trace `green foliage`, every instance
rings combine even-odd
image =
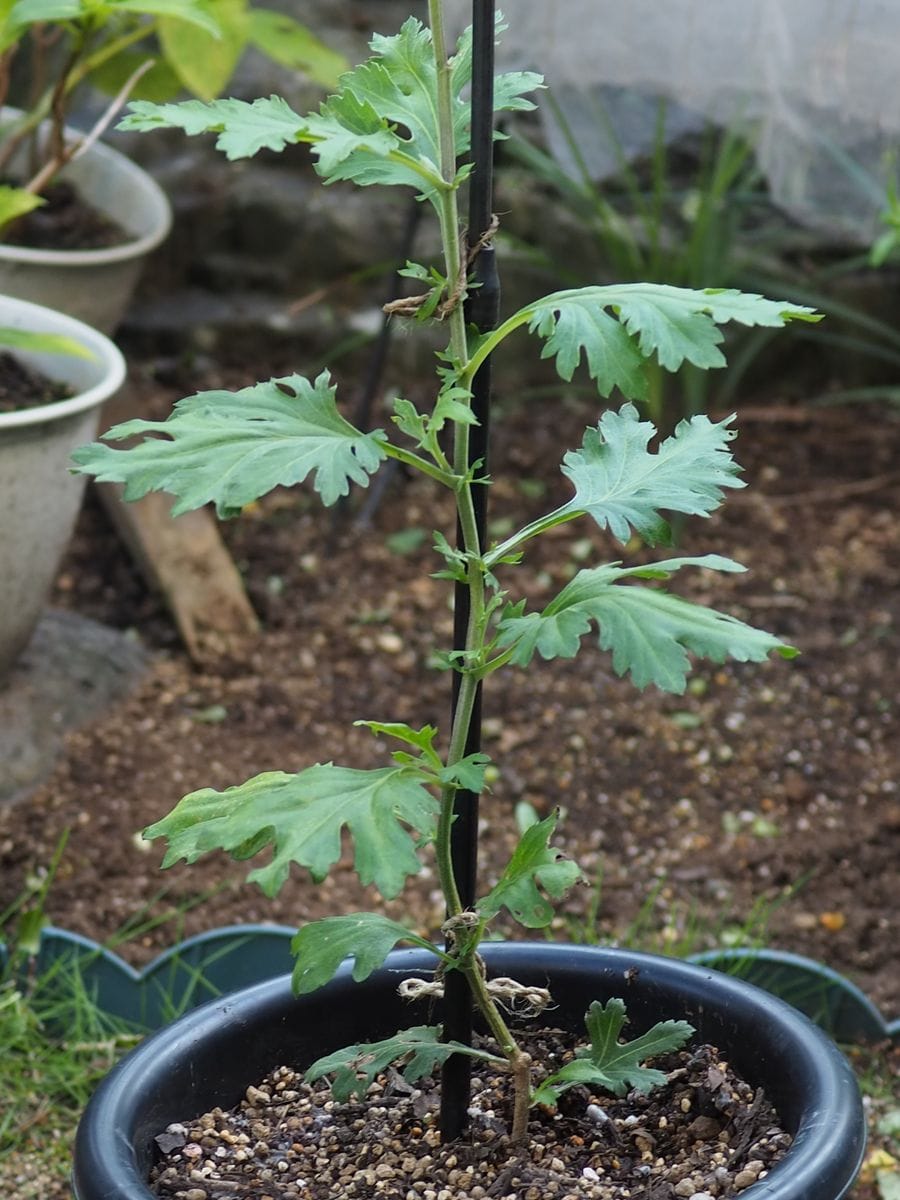
[[[73,338],[63,335],[36,332],[10,327],[0,327],[0,345],[15,349],[64,355],[86,359],[91,359],[95,356],[88,348]]]
[[[524,601],[507,608],[499,625],[498,645],[513,648],[511,661],[525,667],[537,651],[544,659],[573,657],[593,620],[598,625],[600,648],[612,651],[613,668],[619,676],[629,673],[637,688],[653,683],[662,690],[680,694],[685,690],[690,664],[687,651],[721,664],[728,658],[743,662],[764,660],[772,650],[789,659],[798,652],[771,635],[733,618],[651,587],[621,586],[620,581],[632,577],[660,579],[688,564],[721,571],[741,571],[740,565],[714,555],[692,559],[684,558],[655,563],[652,567],[622,568],[614,564],[583,570],[539,613],[524,613]]]
[[[744,275],[749,255],[739,239],[748,230],[753,240],[753,267],[759,266],[761,214],[767,201],[749,139],[741,129],[718,130],[710,126],[701,137],[695,165],[686,173],[683,154],[672,155],[668,142],[668,112],[664,99],[656,105],[651,143],[644,159],[632,162],[606,106],[595,96],[582,95],[578,104],[588,105],[590,122],[577,135],[551,90],[544,109],[567,151],[564,160],[513,134],[507,154],[550,191],[550,203],[564,206],[579,235],[571,242],[578,247],[578,261],[566,259],[565,254],[519,243],[516,249],[556,278],[561,275],[575,285],[592,281],[585,277],[583,261],[598,257],[600,274],[623,282],[652,281],[692,288],[733,285]],[[648,390],[643,399],[647,415],[663,428],[671,428],[679,417],[703,412],[707,404],[707,376],[688,363],[670,380],[659,370],[648,371]],[[615,176],[598,181],[587,164],[590,148],[583,143],[586,136],[597,139],[616,168]]]
[[[217,146],[231,159],[253,156],[263,147],[278,150],[294,142],[309,142],[317,159],[317,169],[327,183],[348,179],[363,187],[376,184],[410,186],[433,200],[441,188],[437,74],[431,51],[431,32],[413,17],[408,19],[397,36],[372,38],[373,57],[341,77],[339,91],[322,105],[319,111],[302,119],[277,97],[247,103],[230,99],[203,106],[134,104],[121,126],[127,129],[179,127],[189,134],[217,132]],[[457,155],[462,158],[468,149],[468,108],[461,95],[471,81],[471,37],[468,33],[460,40],[451,76],[452,117]],[[522,94],[540,84],[539,77],[528,73],[512,73],[498,78],[495,105],[497,111],[532,108]]]
[[[361,912],[340,916],[330,917],[303,925],[292,941],[292,951],[296,960],[292,976],[292,986],[297,995],[314,991],[328,983],[345,960],[354,958],[353,979],[359,983],[381,966],[390,950],[402,940],[439,955],[433,944],[402,925],[379,914]]]
[[[442,1041],[440,1026],[416,1026],[381,1041],[351,1045],[319,1059],[305,1073],[306,1082],[313,1082],[327,1075],[333,1076],[332,1092],[337,1102],[345,1102],[355,1095],[362,1096],[370,1085],[392,1064],[406,1059],[401,1072],[410,1085],[430,1074],[454,1053],[462,1053],[475,1058],[505,1066],[505,1059],[454,1041]]]
[[[45,203],[42,198],[30,192],[7,185],[0,185],[0,228],[19,217],[23,216]]]
[[[468,175],[459,165],[469,149],[468,105],[463,101],[472,73],[471,35],[465,34],[449,60],[443,41],[440,0],[430,0],[431,29],[411,17],[395,37],[374,37],[372,58],[340,78],[339,91],[312,114],[300,116],[282,99],[132,106],[127,128],[179,127],[188,133],[215,132],[219,148],[232,159],[307,142],[323,180],[412,187],[438,211],[443,259],[439,267],[410,264],[406,271],[429,289],[409,310],[417,320],[447,329],[430,408],[401,398],[394,405],[395,441],[380,430],[363,434],[341,417],[327,374],[312,383],[296,375],[228,393],[203,393],[181,402],[167,422],[132,421],[105,435],[113,441],[145,435],[123,451],[96,444],[75,453],[78,470],[124,483],[127,498],[162,489],[177,496],[176,512],[213,501],[224,517],[276,486],[301,483],[309,477],[326,506],[369,477],[388,456],[431,478],[453,496],[460,535],[456,548],[437,530],[438,575],[468,587],[469,613],[465,642],[444,658],[458,676],[457,702],[444,749],[435,726],[373,720],[359,723],[397,743],[392,766],[368,771],[321,764],[292,775],[270,772],[220,794],[208,788],[191,794],[144,834],[169,840],[163,866],[221,848],[242,861],[272,846],[271,861],[248,876],[273,896],[295,862],[321,881],[340,859],[343,832],[349,832],[358,877],[392,899],[431,849],[446,908],[445,945],[440,951],[401,923],[369,912],[330,917],[304,927],[296,936],[294,986],[303,993],[328,983],[348,957],[356,980],[370,975],[399,941],[435,949],[442,972],[460,971],[500,1055],[440,1041],[440,1029],[420,1026],[387,1039],[338,1051],[312,1065],[308,1079],[332,1075],[337,1099],[361,1093],[392,1063],[403,1060],[410,1082],[432,1072],[456,1051],[500,1063],[513,1075],[516,1098],[512,1140],[526,1136],[529,1064],[509,1030],[478,955],[478,945],[503,909],[527,927],[547,927],[557,902],[582,878],[579,868],[550,846],[558,818],[524,819],[520,838],[500,879],[473,907],[459,892],[451,853],[458,791],[484,791],[489,758],[467,750],[481,679],[510,663],[526,666],[535,655],[570,658],[594,623],[617,673],[676,692],[684,690],[690,654],[749,662],[795,652],[772,635],[667,593],[660,585],[685,566],[732,573],[743,569],[726,557],[709,555],[628,567],[616,562],[586,567],[538,614],[506,601],[504,574],[513,573],[529,540],[585,515],[625,544],[634,531],[650,544],[671,540],[665,512],[708,516],[741,481],[730,452],[731,424],[694,416],[650,452],[655,431],[630,404],[605,413],[561,465],[574,490],[571,500],[489,548],[483,545],[475,509],[475,492],[489,483],[470,451],[473,381],[490,354],[520,327],[536,332],[565,380],[584,359],[600,394],[645,395],[648,358],[662,371],[723,366],[722,324],[768,327],[818,319],[810,308],[737,292],[640,282],[557,292],[523,308],[491,332],[468,330],[460,298],[467,286],[457,193]],[[587,1020],[592,1046],[540,1087],[537,1099],[550,1103],[577,1081],[619,1092],[659,1081],[643,1059],[681,1044],[690,1030],[683,1022],[666,1022],[631,1043],[618,1043],[625,1006],[592,1004]],[[496,80],[496,110],[524,109],[538,76],[514,73]]]
[[[491,918],[505,907],[518,922],[528,928],[544,928],[551,922],[555,910],[552,901],[561,899],[583,877],[578,865],[550,847],[549,842],[555,830],[559,815],[555,814],[526,829],[499,881],[476,906],[482,918]]]
[[[360,433],[338,413],[329,375],[323,372],[313,383],[296,374],[235,392],[205,391],[180,401],[167,422],[133,420],[115,427],[105,436],[114,441],[145,433],[162,433],[165,437],[149,437],[125,453],[98,444],[79,449],[73,457],[78,466],[102,480],[125,483],[125,499],[136,499],[155,489],[177,495],[176,514],[214,502],[221,517],[234,516],[249,503],[275,488],[302,482],[311,472],[323,503],[329,506],[348,493],[350,481],[364,486],[385,456],[382,431]]]
[[[270,771],[220,793],[207,788],[186,795],[169,815],[144,830],[145,838],[167,837],[168,845],[163,867],[183,859],[191,863],[213,849],[227,850],[236,860],[247,860],[269,845],[274,846],[271,862],[247,875],[269,896],[275,895],[286,880],[292,861],[308,869],[316,881],[323,879],[341,856],[341,832],[346,826],[355,843],[354,867],[363,885],[373,883],[386,898],[398,895],[408,877],[420,871],[419,846],[433,837],[438,806],[414,769],[399,767],[365,771],[319,763],[296,774]]]
[[[204,28],[213,35],[219,34],[219,26],[198,0],[99,0],[19,0],[13,6],[8,19],[13,26],[22,27],[39,22],[78,22],[82,21],[103,22],[122,13],[135,14],[141,16],[176,16],[181,20]]]
[[[628,399],[645,398],[647,389],[644,361],[654,355],[665,370],[676,371],[686,362],[703,369],[723,367],[726,361],[720,347],[724,337],[718,326],[733,321],[745,326],[779,327],[791,320],[815,322],[821,318],[810,308],[731,290],[681,288],[662,284],[638,283],[591,287],[552,293],[514,315],[498,330],[497,341],[524,322],[546,341],[542,357],[556,357],[558,374],[570,381],[583,355],[602,396],[618,387]]]
[[[666,1080],[663,1072],[643,1065],[647,1059],[679,1049],[695,1031],[686,1021],[661,1021],[643,1035],[629,1042],[619,1042],[618,1038],[626,1019],[626,1007],[621,999],[611,998],[605,1006],[594,1000],[584,1019],[591,1043],[590,1047],[576,1052],[576,1057],[543,1082],[533,1095],[532,1103],[555,1106],[560,1096],[571,1087],[579,1085],[605,1090],[617,1096],[624,1095],[629,1088],[645,1093]]]
[[[215,99],[227,85],[246,47],[252,46],[290,68],[303,70],[315,81],[330,87],[348,64],[296,21],[272,10],[253,8],[248,0],[19,0],[7,2],[0,6],[0,55],[29,52],[32,78],[46,80],[46,86],[26,113],[9,125],[0,144],[0,167],[6,166],[22,141],[30,140],[35,171],[26,188],[17,189],[19,210],[0,204],[0,227],[27,209],[30,192],[44,189],[72,156],[77,144],[68,144],[59,156],[55,148],[63,144],[63,127],[75,93],[87,82],[113,97],[110,107],[114,113],[129,94],[163,102],[186,90],[206,101]],[[39,146],[34,134],[44,118],[51,123],[55,137],[45,140],[49,150]],[[54,37],[28,38],[32,26],[57,26]],[[55,40],[55,54],[48,56],[46,47]],[[98,130],[110,115],[104,114]]]
[[[337,86],[339,78],[348,68],[348,63],[341,55],[327,47],[307,28],[285,13],[265,8],[252,7],[248,11],[247,35],[249,43],[272,60],[291,70],[303,72],[315,81],[330,89]]]
[[[636,408],[627,404],[618,412],[606,411],[595,429],[586,430],[581,449],[567,453],[562,470],[574,486],[575,494],[565,509],[589,514],[601,529],[607,528],[620,543],[627,544],[634,530],[648,545],[671,542],[670,525],[661,517],[661,510],[689,515],[707,516],[722,503],[724,488],[741,488],[740,469],[727,450],[736,433],[727,427],[733,418],[713,424],[704,415],[680,423],[674,434],[663,442],[654,454],[647,447],[655,432],[650,422],[640,422]]]

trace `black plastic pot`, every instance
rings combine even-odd
[[[628,951],[548,944],[509,943],[484,946],[489,972],[550,988],[558,1007],[552,1013],[553,1022],[577,1029],[591,1000],[618,995],[626,1000],[632,1034],[662,1018],[687,1018],[752,1084],[763,1086],[795,1140],[789,1154],[766,1177],[741,1193],[748,1200],[841,1200],[853,1182],[864,1151],[865,1119],[854,1075],[832,1042],[803,1015],[760,989],[707,968]],[[353,983],[346,963],[333,983],[310,996],[294,999],[287,978],[264,983],[197,1009],[138,1046],[103,1082],[85,1111],[76,1140],[74,1178],[75,1200],[149,1200],[146,1181],[153,1158],[154,1137],[172,1122],[197,1116],[214,1106],[233,1106],[248,1087],[282,1062],[300,1066],[342,1045],[383,1036],[424,1018],[395,994],[402,977],[430,972],[436,960],[422,951],[399,951],[389,956],[386,966],[361,984]]]

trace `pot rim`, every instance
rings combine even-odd
[[[153,226],[147,233],[130,237],[127,241],[114,246],[77,250],[58,250],[6,244],[0,241],[0,261],[33,265],[52,265],[60,268],[109,265],[147,255],[165,239],[172,226],[172,209],[166,193],[149,172],[137,164],[125,154],[108,144],[98,140],[92,144],[86,152],[87,160],[93,157],[116,164],[116,169],[140,184],[147,194],[153,211]],[[12,106],[4,106],[0,111],[0,117],[23,111]],[[67,136],[80,137],[85,132],[66,125]]]
[[[746,1189],[747,1199],[768,1196],[783,1200],[835,1200],[845,1196],[856,1175],[865,1150],[865,1122],[854,1075],[834,1044],[801,1013],[761,989],[711,969],[640,952],[554,943],[490,943],[482,948],[489,967],[532,980],[551,977],[560,994],[583,985],[586,970],[595,974],[604,994],[642,995],[644,1005],[670,994],[685,1005],[688,1018],[717,1013],[723,1023],[734,1024],[735,1045],[724,1047],[729,1054],[741,1048],[769,1060],[769,1077],[784,1060],[784,1075],[798,1094],[799,1114],[795,1120],[782,1116],[796,1140],[785,1158],[762,1180]],[[396,950],[368,982],[351,984],[351,963],[345,962],[330,985],[298,1000],[292,996],[289,976],[265,982],[201,1006],[147,1040],[112,1070],[91,1101],[77,1133],[74,1187],[78,1200],[93,1200],[100,1195],[118,1200],[149,1200],[152,1195],[138,1167],[150,1150],[139,1143],[152,1119],[158,1132],[170,1121],[200,1114],[186,1112],[176,1119],[160,1099],[160,1080],[177,1066],[183,1077],[167,1083],[183,1096],[188,1077],[202,1076],[204,1067],[195,1061],[199,1046],[206,1044],[207,1060],[221,1063],[228,1038],[246,1042],[249,1029],[284,1028],[291,1004],[310,1003],[307,1028],[333,1011],[349,985],[360,989],[359,1006],[363,1012],[374,980],[434,969],[434,959],[423,951]],[[638,981],[628,984],[635,967]],[[823,1173],[831,1186],[823,1191]]]
[[[57,310],[10,296],[0,295],[0,323],[38,332],[58,333],[83,343],[97,359],[101,372],[96,383],[66,399],[47,404],[0,414],[0,434],[8,430],[39,425],[73,416],[101,404],[118,390],[124,381],[127,369],[124,357],[112,340],[89,325]],[[15,350],[16,354],[27,360],[34,360],[34,352]],[[58,377],[65,380],[64,370]],[[53,359],[66,357],[53,355]]]

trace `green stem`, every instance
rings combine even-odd
[[[469,386],[478,370],[505,338],[532,319],[536,311],[534,307],[529,307],[518,311],[508,318],[494,330],[487,332],[480,341],[478,346],[466,364],[460,376],[460,382],[465,386]]]
[[[452,490],[457,490],[459,483],[458,477],[449,470],[443,470],[440,466],[434,465],[424,458],[396,444],[385,441],[380,444],[386,454],[400,462],[417,470]]]
[[[530,1056],[519,1047],[489,992],[480,959],[473,952],[460,965],[469,985],[474,1001],[484,1017],[493,1036],[508,1062],[514,1081],[514,1111],[510,1139],[515,1143],[521,1143],[526,1138],[528,1113],[530,1105]]]
[[[457,886],[452,862],[451,833],[454,816],[454,800],[457,788],[453,785],[442,789],[441,808],[435,840],[436,863],[449,917],[457,916],[464,910]],[[454,715],[447,765],[452,765],[463,758],[477,692],[477,679],[470,672],[463,672]]]
[[[583,510],[574,508],[567,504],[529,523],[484,555],[483,564],[485,569],[489,570],[496,565],[504,558],[516,552],[518,548],[526,542],[550,529],[584,515]]]

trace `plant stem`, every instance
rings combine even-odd
[[[474,952],[461,968],[464,974],[475,1002],[482,1013],[498,1045],[508,1062],[514,1085],[514,1112],[510,1135],[513,1143],[524,1142],[527,1132],[527,1123],[530,1104],[530,1056],[519,1047],[504,1020],[486,985],[481,961]]]

